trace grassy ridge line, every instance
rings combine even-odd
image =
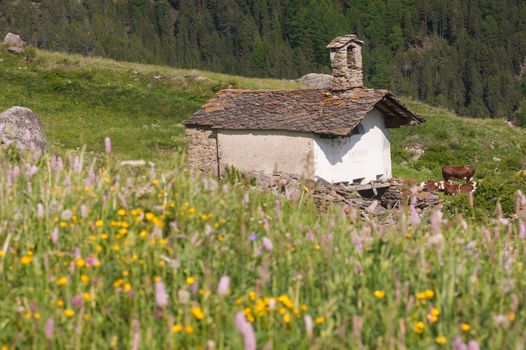
[[[60,65],[66,58],[72,61],[75,66],[79,68],[89,69],[95,66],[100,69],[109,70],[124,73],[128,72],[132,70],[146,75],[158,73],[165,75],[172,78],[194,76],[201,76],[216,82],[228,82],[233,85],[249,89],[284,89],[299,88],[299,84],[292,80],[255,78],[246,77],[192,69],[180,69],[167,66],[145,64],[121,61],[98,57],[92,57],[75,54],[70,54],[38,50],[38,55],[44,59],[50,65],[56,64]]]
[[[61,152],[65,150],[74,149],[87,145],[88,151],[101,152],[101,141],[106,135],[112,138],[116,155],[125,158],[142,158],[162,162],[184,147],[184,129],[180,123],[198,108],[219,89],[231,86],[249,88],[289,88],[298,86],[288,81],[243,78],[214,73],[113,61],[108,59],[94,58],[41,51],[29,50],[25,57],[12,55],[0,49],[0,82],[4,93],[0,97],[0,110],[16,105],[26,106],[40,114],[53,151]]]

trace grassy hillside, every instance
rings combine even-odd
[[[122,159],[143,159],[152,160],[161,165],[185,148],[184,129],[180,123],[199,108],[214,92],[226,87],[253,88],[298,88],[297,84],[290,81],[245,78],[214,73],[120,62],[110,60],[29,50],[25,56],[15,56],[0,50],[0,82],[3,92],[0,97],[0,110],[16,105],[29,107],[41,115],[53,151],[61,152],[86,146],[88,152],[101,153],[104,136],[110,136],[113,141],[115,156]],[[391,130],[394,176],[415,178],[421,180],[441,178],[440,169],[445,164],[473,164],[477,169],[477,179],[486,179],[490,190],[480,192],[481,200],[486,209],[493,206],[495,199],[505,200],[508,213],[513,209],[513,194],[516,189],[526,186],[524,176],[515,180],[515,174],[526,167],[526,130],[512,127],[502,120],[487,120],[460,118],[444,110],[405,99],[409,107],[426,118],[424,125]],[[412,143],[423,147],[425,153],[417,160],[404,148]],[[459,207],[467,205],[465,198]]]
[[[183,146],[184,140],[181,122],[197,109],[216,91],[227,86],[254,88],[288,88],[296,85],[288,81],[251,79],[213,73],[135,64],[71,55],[65,55],[39,51],[33,55],[33,50],[27,57],[10,55],[2,49],[0,53],[0,82],[2,89],[0,100],[0,109],[4,110],[14,105],[26,106],[40,114],[53,149],[58,151],[79,148],[86,144],[88,151],[101,152],[101,141],[106,135],[112,138],[116,154],[123,158],[145,158],[153,160],[162,160]]]
[[[366,348],[391,349],[445,349],[471,342],[473,348],[503,349],[524,347],[526,267],[526,197],[518,197],[515,222],[484,217],[481,223],[466,223],[460,215],[444,220],[438,211],[431,216],[431,224],[402,210],[395,224],[383,227],[373,218],[362,219],[355,211],[332,208],[320,216],[306,191],[295,201],[189,174],[179,150],[184,147],[180,122],[219,87],[230,83],[240,87],[293,87],[289,82],[255,80],[38,52],[29,62],[24,58],[0,54],[1,109],[20,103],[40,113],[54,150],[64,158],[62,163],[48,155],[38,161],[0,155],[0,349],[239,349],[251,343],[276,349],[343,349]],[[395,170],[399,176],[438,177],[437,167],[447,161],[475,163],[487,181],[511,179],[524,158],[524,131],[510,128],[503,122],[465,120],[408,100],[409,105],[429,120],[422,126],[392,130]],[[85,154],[71,149],[87,144],[87,151],[101,153],[104,135],[112,136],[115,152],[94,162]],[[161,169],[124,169],[118,166],[119,159],[140,157],[155,160]],[[403,149],[410,142],[427,147],[423,157],[413,161]],[[502,158],[493,164],[493,156]]]

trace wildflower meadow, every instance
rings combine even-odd
[[[401,210],[397,223],[384,227],[374,219],[362,216],[353,208],[333,207],[322,213],[318,212],[307,189],[287,198],[261,193],[242,184],[218,181],[188,173],[182,159],[176,157],[164,171],[153,166],[125,167],[112,160],[110,139],[106,140],[106,157],[87,159],[81,151],[37,159],[8,155],[0,157],[0,350],[9,349],[327,349],[375,348],[380,349],[438,349],[521,348],[526,341],[525,329],[526,197],[517,190],[515,215],[508,219],[499,214],[482,222],[474,223],[436,211],[427,219],[408,209]]]

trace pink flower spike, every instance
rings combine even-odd
[[[243,337],[244,343],[244,350],[256,350],[256,338],[254,330],[251,324],[247,321],[243,312],[238,312],[235,316],[235,321],[236,327]]]
[[[272,251],[273,250],[273,246],[272,242],[269,238],[265,237],[263,237],[262,240],[263,247],[268,251]]]
[[[58,240],[59,236],[58,238],[58,233],[59,233],[57,228],[54,228],[51,232],[50,234],[51,240],[53,244],[57,244]]]
[[[526,237],[526,224],[521,218],[519,221],[519,231],[518,235],[521,240],[524,240]]]
[[[478,341],[472,340],[471,339],[468,343],[468,350],[480,350],[480,348],[477,342]]]
[[[42,203],[38,203],[37,206],[37,218],[41,218],[44,217],[44,207]]]
[[[168,298],[165,287],[162,281],[161,282],[160,280],[155,282],[155,297],[157,306],[162,307],[164,307],[168,305]]]
[[[49,319],[46,321],[45,328],[45,338],[48,340],[52,340],[52,339],[54,335],[54,321],[53,319]]]
[[[230,277],[226,276],[222,276],[220,279],[219,284],[218,282],[217,293],[218,295],[223,296],[227,295],[229,293],[230,281]]]
[[[410,207],[410,214],[411,224],[414,226],[418,226],[420,223],[420,218],[416,209],[412,204]]]
[[[105,153],[107,154],[111,154],[112,152],[112,146],[110,137],[106,137],[105,140]]]
[[[306,332],[309,339],[312,338],[313,332],[313,321],[311,316],[307,314],[307,315],[304,316],[304,323]]]

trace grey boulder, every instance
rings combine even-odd
[[[15,106],[1,113],[0,114],[0,148],[5,148],[13,143],[19,150],[28,151],[39,156],[44,153],[47,144],[44,131],[39,116],[31,110],[27,108]]]
[[[5,36],[4,41],[4,45],[7,47],[17,47],[21,48],[25,47],[26,43],[22,40],[20,36],[12,33],[9,33]]]
[[[328,89],[332,87],[334,79],[332,75],[314,73],[310,73],[303,76],[298,80],[300,84],[304,87],[311,89]]]

